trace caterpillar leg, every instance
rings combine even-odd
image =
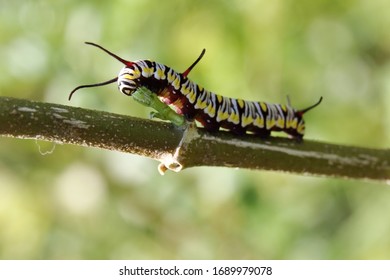
[[[269,138],[271,135],[271,131],[269,130],[257,128],[255,128],[248,131],[252,132],[255,135],[263,139]]]
[[[302,143],[303,141],[303,135],[299,134],[295,131],[286,131],[287,135],[288,133],[289,138],[290,138],[294,140],[299,143]]]

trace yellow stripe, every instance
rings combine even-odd
[[[246,125],[253,123],[253,118],[251,116],[245,117],[247,116],[242,116],[242,117],[241,123],[242,127],[248,126]]]
[[[155,76],[156,79],[163,80],[166,78],[165,74],[163,70],[164,69],[158,68],[157,69],[154,76]]]
[[[263,112],[267,112],[267,108],[266,103],[262,102],[260,102],[260,105],[263,111]]]
[[[271,119],[267,119],[266,124],[266,128],[269,129],[273,128],[275,124],[275,121],[272,117]]]
[[[259,116],[258,115],[254,122],[254,125],[260,128],[264,128],[264,119]]]
[[[148,77],[152,76],[153,72],[154,72],[153,68],[145,67],[143,69],[142,67],[142,72],[143,76]]]
[[[180,80],[179,76],[176,76],[176,78],[172,83],[173,86],[177,91],[180,87]]]
[[[131,75],[127,74],[123,75],[123,78],[127,80],[133,80],[133,77]]]
[[[182,94],[186,96],[187,95],[191,92],[189,88],[187,87],[182,87],[181,92]]]
[[[214,108],[212,101],[204,111],[206,113],[211,117],[214,117],[215,115],[215,106]]]
[[[187,95],[191,92],[192,92],[189,85],[189,81],[185,82],[187,83],[182,84],[181,93],[186,96]]]
[[[204,109],[207,105],[208,104],[204,101],[203,101],[199,98],[198,97],[197,102],[195,106],[196,109]]]
[[[227,112],[223,111],[218,111],[217,117],[217,121],[220,121],[228,119],[229,115]]]
[[[232,111],[228,119],[228,121],[233,122],[231,123],[238,124],[239,122],[239,115],[235,113],[237,112],[233,111]]]
[[[176,76],[173,70],[170,70],[168,73],[168,82],[171,83],[172,83]]]
[[[191,103],[193,104],[195,102],[196,96],[195,92],[191,91],[188,95],[186,95],[187,98],[190,102]]]
[[[241,109],[244,108],[244,101],[241,99],[237,99],[237,102],[239,106]]]
[[[138,69],[135,69],[130,73],[126,75],[130,75],[131,76],[130,80],[135,79],[139,77],[140,77],[141,73]]]
[[[302,135],[304,134],[305,130],[305,126],[303,121],[302,121],[298,124],[297,131],[298,133]]]
[[[234,116],[233,120],[235,124],[238,124],[239,122],[239,115],[238,114],[234,114]]]
[[[284,118],[280,117],[279,117],[277,121],[277,126],[281,128],[284,128]]]
[[[291,122],[290,126],[294,129],[296,129],[298,124],[297,122],[297,118],[294,118]]]
[[[202,109],[206,108],[207,104],[206,100],[207,94],[206,92],[199,92],[198,95],[197,101],[195,106],[196,110],[198,108]],[[202,96],[204,97],[202,101]]]
[[[286,120],[286,121],[285,125],[287,129],[291,127],[292,121],[290,120]]]

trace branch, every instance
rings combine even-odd
[[[66,106],[5,97],[0,97],[0,135],[10,137],[29,139],[35,139],[107,149],[136,154],[151,158],[160,161],[160,172],[170,169],[176,171],[195,166],[218,166],[291,172],[301,174],[385,181],[390,179],[390,150],[383,150],[344,146],[317,142],[306,140],[302,143],[285,138],[272,137],[265,140],[252,135],[236,136],[227,132],[209,133],[203,129],[192,126],[186,129],[180,129],[169,123],[136,118],[104,112]]]

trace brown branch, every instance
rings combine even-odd
[[[289,139],[273,137],[265,140],[251,135],[247,135],[239,137],[226,132],[208,133],[203,129],[192,126],[186,130],[177,128],[169,123],[136,118],[104,112],[53,104],[4,97],[0,97],[0,135],[10,137],[37,139],[86,146],[90,146],[136,154],[152,158],[161,162],[160,171],[164,172],[167,168],[176,171],[186,168],[198,166],[218,166],[291,172],[306,175],[315,175],[384,181],[390,180],[390,150],[383,150],[353,147],[330,144],[306,140],[302,143],[298,143]]]

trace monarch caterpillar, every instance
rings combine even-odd
[[[99,48],[125,65],[116,78],[100,83],[78,86],[69,94],[69,101],[76,90],[83,88],[101,86],[116,82],[120,91],[126,95],[131,96],[139,87],[145,87],[157,95],[160,100],[174,108],[178,114],[182,115],[188,120],[195,120],[201,123],[207,131],[213,132],[222,128],[237,134],[252,133],[264,137],[270,136],[271,131],[282,131],[299,140],[303,138],[305,127],[303,116],[306,112],[319,105],[322,100],[322,96],[318,102],[304,109],[296,110],[289,105],[272,104],[264,102],[249,101],[221,96],[207,90],[188,79],[188,75],[205,54],[205,48],[200,55],[183,73],[179,73],[167,66],[153,61],[147,60],[128,61],[123,59],[99,45],[89,42],[85,43]]]

